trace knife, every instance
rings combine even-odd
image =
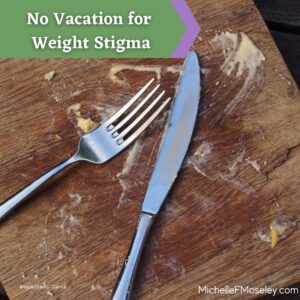
[[[179,81],[179,91],[176,96],[172,106],[167,128],[164,134],[157,159],[155,165],[142,206],[139,222],[126,259],[115,287],[112,293],[111,300],[122,300],[129,299],[133,284],[135,275],[141,255],[143,247],[151,226],[175,180],[178,172],[181,166],[189,145],[193,131],[197,115],[200,96],[200,70],[198,58],[195,52],[189,52],[185,60],[183,68],[183,73]]]

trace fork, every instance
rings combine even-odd
[[[14,209],[31,195],[47,181],[59,172],[68,166],[78,161],[86,161],[97,164],[101,164],[106,162],[115,156],[135,141],[138,137],[152,122],[169,102],[171,98],[167,98],[159,107],[154,109],[155,106],[165,93],[164,89],[141,113],[141,110],[159,88],[159,84],[147,94],[141,102],[134,108],[131,106],[140,98],[153,82],[153,78],[125,105],[117,112],[96,129],[84,135],[80,138],[77,152],[70,158],[51,169],[29,185],[3,202],[0,206],[0,222]],[[133,108],[131,112],[125,114],[130,108]]]

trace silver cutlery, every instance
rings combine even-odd
[[[158,85],[148,93],[140,103],[134,107],[133,105],[137,102],[154,81],[153,78],[125,105],[117,112],[100,126],[96,129],[88,133],[80,138],[77,152],[66,161],[56,166],[23,189],[5,201],[0,206],[0,221],[4,219],[7,215],[47,181],[56,174],[68,166],[78,161],[86,161],[97,164],[101,164],[106,162],[115,156],[136,140],[141,133],[147,128],[169,102],[170,98],[163,101],[162,104],[157,104],[166,91],[162,91],[154,100],[150,101],[157,90],[159,89],[160,85]]]
[[[115,287],[113,291],[111,299],[116,300],[122,300],[129,299],[133,284],[135,275],[144,245],[151,226],[175,180],[178,172],[181,166],[189,145],[197,116],[198,106],[200,98],[200,69],[197,56],[194,52],[190,52],[186,58],[183,70],[183,74],[180,79],[179,86],[179,91],[176,96],[172,106],[171,113],[156,162],[142,206],[138,225],[128,254]]]

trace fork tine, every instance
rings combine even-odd
[[[125,105],[117,112],[106,121],[105,124],[106,125],[109,127],[110,127],[109,125],[111,124],[120,117],[123,113],[127,111],[131,105],[133,105],[136,100],[144,93],[147,88],[151,85],[155,78],[152,78],[135,96]],[[113,128],[107,128],[110,130]]]
[[[159,114],[169,102],[171,98],[167,98],[163,103],[140,127],[129,137],[124,141],[121,137],[117,142],[121,147],[125,147],[129,145],[131,143],[148,127]]]
[[[139,115],[135,120],[118,135],[116,136],[120,137],[124,137],[127,134],[137,125],[158,102],[162,97],[165,93],[165,91],[162,91],[158,97]],[[113,137],[115,137],[114,134]]]
[[[112,131],[113,137],[119,128],[121,128],[135,115],[145,104],[157,90],[160,86],[161,85],[157,85],[143,100],[143,101],[138,104],[135,108],[135,109],[130,112],[124,119],[113,128],[113,133]]]

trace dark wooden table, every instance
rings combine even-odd
[[[219,286],[230,285],[282,287],[296,284],[300,277],[300,233],[297,227],[300,214],[300,183],[299,174],[300,152],[299,92],[254,3],[250,0],[212,1],[189,0],[189,5],[202,27],[202,32],[193,47],[201,59],[202,71],[202,87],[201,106],[193,140],[183,168],[153,229],[143,256],[133,295],[133,299],[197,299],[198,285]],[[162,134],[165,118],[165,114],[135,146],[105,165],[99,166],[82,163],[66,171],[2,223],[0,229],[0,279],[10,299],[108,299],[128,250]],[[167,95],[173,95],[182,60],[137,59],[119,60],[86,59],[66,60],[56,59],[26,60],[0,60],[0,180],[1,198],[5,199],[30,182],[43,172],[70,156],[75,150],[81,131],[77,128],[76,113],[99,124],[115,109],[125,103],[150,77],[156,77],[167,90]],[[272,250],[270,240],[270,223],[286,224],[287,229]],[[202,295],[201,299],[220,299],[219,295]],[[51,80],[46,80],[44,75],[53,70],[55,74]],[[114,75],[115,66],[122,64],[124,69]],[[41,288],[27,289],[33,285],[47,285],[49,289]],[[241,299],[241,295],[236,294],[229,299]],[[143,67],[145,71],[137,71],[135,66]],[[253,296],[243,295],[244,300]],[[232,57],[224,64],[230,53]]]

